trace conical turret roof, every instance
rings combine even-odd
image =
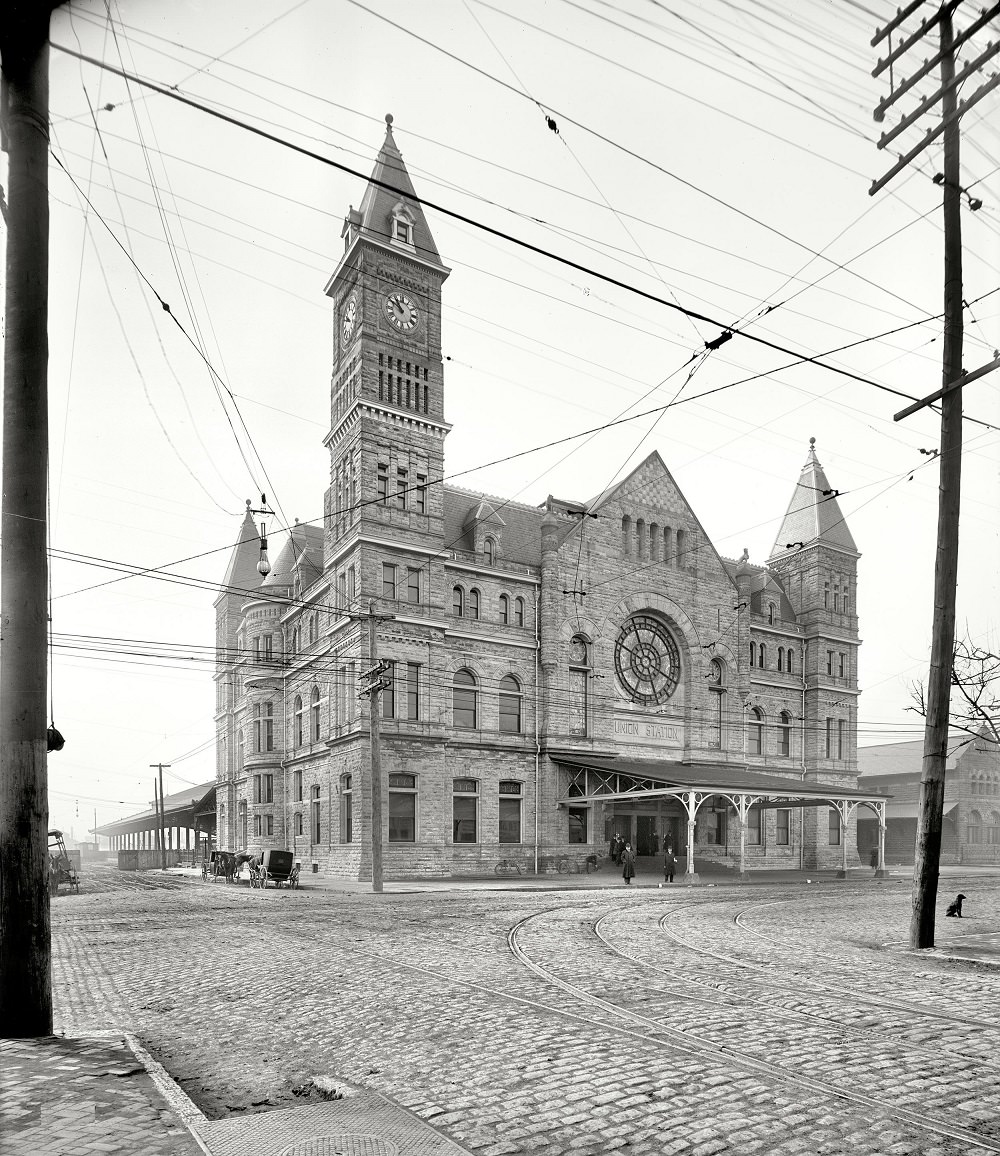
[[[442,262],[404,162],[392,134],[392,115],[386,115],[386,136],[377,158],[359,210],[361,235],[387,243],[392,242],[392,224],[394,212],[403,206],[413,223],[413,242],[417,256],[438,265]]]
[[[816,544],[829,545],[858,554],[856,546],[839,506],[836,496],[837,492],[830,485],[815,452],[815,438],[810,438],[810,449],[771,553],[772,558],[793,549]]]
[[[222,596],[232,593],[256,590],[262,583],[263,577],[257,570],[260,554],[260,541],[248,498],[245,513],[237,541],[232,552],[222,585]]]

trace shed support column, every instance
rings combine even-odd
[[[695,870],[694,854],[695,838],[695,823],[699,801],[697,794],[693,792],[684,792],[683,800],[687,814],[687,838],[685,883],[698,883],[698,876]]]
[[[879,826],[878,835],[878,862],[875,874],[875,878],[885,878],[887,874],[885,866],[885,846],[886,822],[885,803],[879,804],[877,814]]]

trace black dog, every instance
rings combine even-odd
[[[946,912],[946,917],[962,917],[962,905],[966,896],[960,893],[952,903],[948,905]]]

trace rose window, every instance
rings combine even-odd
[[[680,670],[679,652],[676,643],[667,628],[657,619],[648,615],[636,615],[625,623],[615,643],[615,667],[620,684],[631,701],[643,704],[662,704],[670,698],[678,685]]]

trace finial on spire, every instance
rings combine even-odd
[[[394,118],[390,112],[385,115],[385,120],[387,127],[387,131],[391,132]]]
[[[251,501],[250,499],[246,499],[246,506],[249,511],[251,505]]]
[[[810,447],[814,447],[816,441],[816,437],[810,437],[809,441],[810,445]]]

